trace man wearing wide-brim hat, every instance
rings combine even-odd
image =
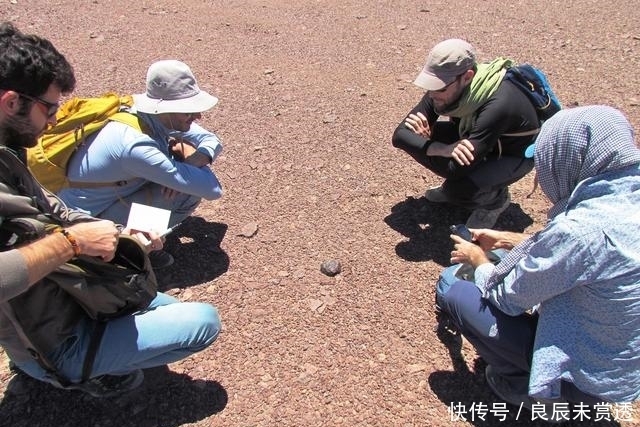
[[[455,38],[442,41],[432,48],[422,69],[413,84],[427,91],[419,103],[412,109],[396,128],[392,138],[393,145],[405,151],[419,163],[445,180],[441,185],[427,190],[424,197],[432,203],[448,203],[471,211],[466,225],[470,228],[492,228],[501,213],[510,205],[509,185],[520,179],[533,169],[533,160],[527,157],[527,150],[540,127],[535,108],[523,93],[509,81],[504,80],[506,69],[515,64],[510,59],[499,58],[487,63],[478,63],[475,48],[465,40]]]
[[[192,214],[202,199],[213,200],[221,197],[222,189],[219,181],[209,166],[221,152],[222,146],[218,137],[195,123],[202,113],[214,107],[219,100],[200,88],[191,70],[185,63],[175,60],[159,60],[148,68],[145,93],[134,95],[134,106],[129,110],[140,118],[142,130],[113,120],[94,136],[90,136],[69,162],[67,175],[71,185],[59,192],[59,196],[71,207],[83,210],[95,216],[126,225],[132,202],[171,210],[170,226],[176,225]],[[150,256],[155,269],[173,264],[171,255],[163,251],[154,251],[152,247]]]

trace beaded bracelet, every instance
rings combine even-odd
[[[77,256],[81,254],[80,248],[75,237],[69,233],[65,228],[60,227],[53,230],[62,234],[67,240],[71,246],[73,250],[75,256]]]

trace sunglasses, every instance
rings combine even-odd
[[[437,90],[432,90],[431,92],[439,93],[443,93],[444,92],[452,85],[462,77],[464,73],[459,75],[454,79],[454,80],[442,88]]]
[[[29,95],[22,93],[18,93],[20,96],[25,98],[40,105],[46,107],[43,111],[47,116],[48,119],[54,117],[59,109],[60,105],[59,103],[52,103],[38,97],[33,97]]]

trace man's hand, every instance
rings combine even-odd
[[[404,123],[406,127],[413,131],[414,133],[422,136],[426,138],[431,138],[431,130],[428,122],[426,117],[421,113],[419,112],[415,114],[409,114]]]
[[[490,262],[483,249],[479,246],[471,242],[469,242],[456,235],[449,235],[454,242],[454,249],[451,253],[450,261],[453,263],[466,263],[471,265],[475,268],[482,264]]]
[[[449,157],[454,159],[459,165],[469,165],[475,158],[473,154],[474,148],[470,141],[466,139],[464,139],[451,144],[447,144],[440,142],[433,142],[428,145],[426,154],[430,156]]]
[[[173,156],[177,160],[196,167],[202,167],[210,164],[212,160],[209,156],[197,150],[197,147],[188,141],[177,138],[171,138],[169,146]]]
[[[188,141],[180,138],[175,138],[171,137],[169,143],[169,148],[174,158],[180,161],[184,161],[190,156],[196,152],[196,147]]]
[[[464,166],[468,166],[474,159],[473,152],[474,148],[470,141],[466,139],[462,139],[456,143],[450,145],[449,147],[451,148],[450,157],[454,159],[457,163]]]
[[[66,227],[67,232],[74,237],[80,249],[81,254],[103,258],[106,261],[110,261],[114,257],[119,234],[119,230],[112,221],[106,220],[101,220],[97,221],[76,223],[70,226]]]

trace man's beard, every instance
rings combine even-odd
[[[438,115],[444,116],[448,115],[448,113],[456,109],[458,106],[462,97],[462,93],[458,98],[448,103],[441,106],[436,106],[434,102],[433,106],[434,110]]]
[[[470,85],[468,85],[459,93],[458,97],[444,105],[440,106],[437,106],[432,102],[434,110],[438,115],[444,116],[448,116],[453,111],[458,109],[463,99],[467,99],[467,95],[470,90]]]
[[[41,132],[34,130],[33,126],[27,115],[11,115],[6,118],[4,123],[0,124],[0,144],[13,149],[20,149],[34,147],[37,143],[38,137]]]

